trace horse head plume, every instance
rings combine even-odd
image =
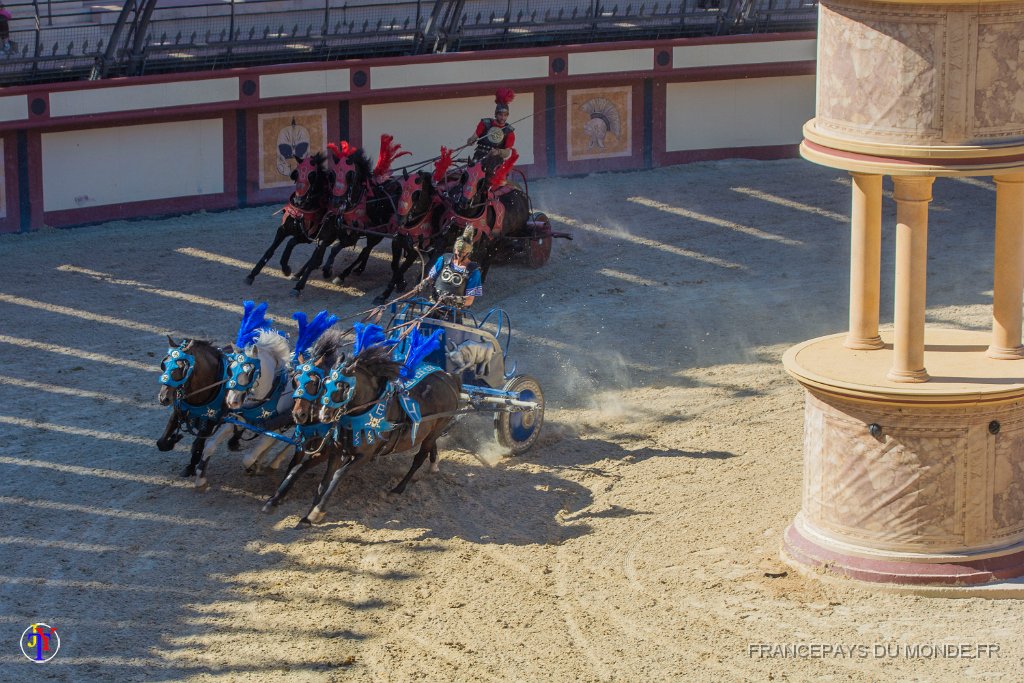
[[[429,335],[423,335],[417,330],[413,330],[408,337],[408,349],[400,371],[400,376],[404,379],[411,379],[414,375],[425,357],[440,347],[443,330],[439,328]]]
[[[374,179],[378,182],[383,182],[390,175],[392,163],[398,158],[407,155],[411,155],[411,152],[401,150],[401,145],[394,142],[394,136],[387,134],[382,134],[381,138],[380,151],[377,163],[373,170]]]
[[[298,322],[299,330],[294,351],[292,355],[292,361],[297,364],[300,356],[304,355],[321,336],[340,319],[326,310],[322,310],[314,316],[313,321],[308,321],[305,312],[295,312],[292,317]]]
[[[332,143],[328,143],[327,147],[334,156],[336,162],[346,158],[357,152],[358,148],[349,144],[349,142],[345,140],[341,140],[339,144]]]
[[[358,323],[354,323],[355,339],[353,351],[353,356],[357,356],[363,351],[371,347],[380,345],[397,343],[397,341],[387,339],[382,327],[375,324]]]
[[[519,157],[517,151],[513,149],[509,157],[495,171],[490,181],[490,187],[496,188],[503,184]]]
[[[272,321],[265,316],[268,304],[264,302],[257,305],[252,301],[243,301],[243,313],[236,337],[235,347],[240,350],[254,343],[259,334],[272,328]]]
[[[442,182],[446,176],[448,170],[453,163],[452,152],[453,151],[442,145],[439,158],[434,167],[433,180],[436,184]]]

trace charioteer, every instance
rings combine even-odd
[[[509,157],[515,144],[515,134],[513,126],[508,123],[509,109],[509,104],[515,97],[515,92],[508,88],[499,88],[496,93],[494,118],[482,118],[476,128],[474,135],[467,139],[467,145],[476,145],[473,157],[473,161],[478,161],[490,155],[496,155],[504,159]]]
[[[452,252],[442,255],[436,260],[428,274],[419,284],[397,300],[426,295],[432,302],[459,310],[470,307],[478,297],[483,295],[482,277],[479,264],[472,260],[474,230],[469,225],[456,241]]]

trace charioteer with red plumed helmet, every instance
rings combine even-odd
[[[515,134],[513,126],[508,123],[509,109],[509,103],[515,98],[515,93],[509,88],[498,88],[495,97],[495,109],[494,118],[482,118],[476,128],[474,135],[467,140],[468,145],[477,145],[472,160],[477,161],[493,154],[506,158],[510,155],[515,143]]]

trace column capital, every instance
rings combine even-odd
[[[935,178],[931,176],[893,176],[894,188],[894,198],[896,201],[919,202],[930,202],[932,199],[931,189],[934,182]]]

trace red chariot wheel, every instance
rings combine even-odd
[[[540,268],[549,260],[553,241],[551,224],[547,216],[541,212],[534,212],[530,217],[528,224],[531,228],[529,240],[526,250],[527,263],[530,268]]]

